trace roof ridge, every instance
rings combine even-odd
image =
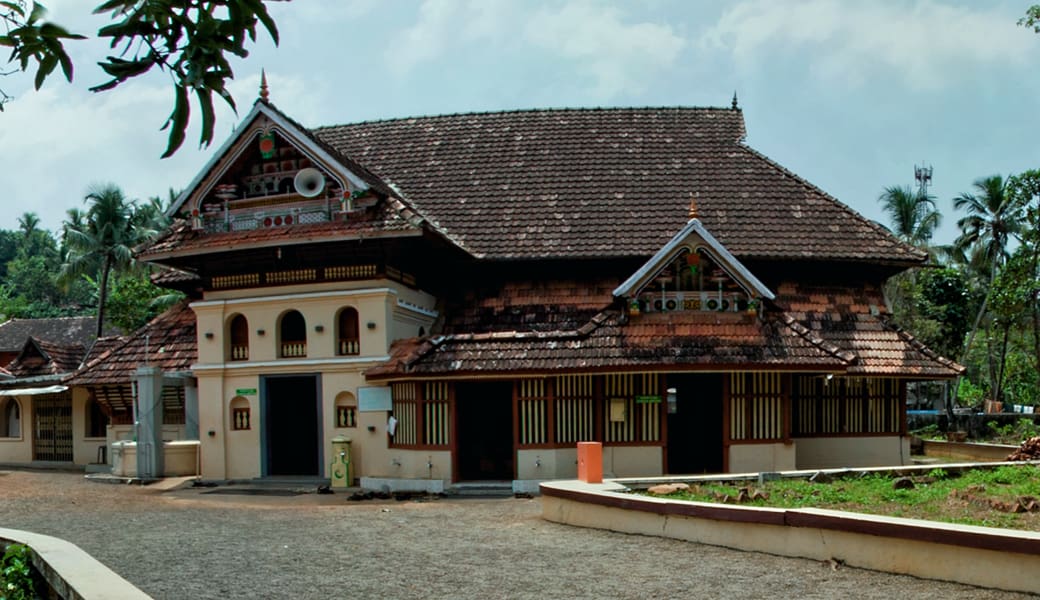
[[[687,106],[683,105],[663,106],[648,106],[618,107],[603,106],[593,107],[549,107],[505,109],[478,111],[464,111],[451,113],[429,114],[415,114],[406,116],[381,118],[334,124],[315,127],[311,131],[316,131],[346,127],[398,122],[419,119],[429,120],[453,118],[471,116],[487,116],[568,112],[573,113],[591,112],[667,110],[698,111],[705,111],[731,113],[743,113],[742,109],[738,108],[715,106]]]
[[[910,250],[914,254],[920,254],[922,258],[917,262],[922,263],[928,258],[927,253],[915,247],[900,240],[888,229],[859,213],[829,193],[788,169],[763,153],[751,147],[746,142],[742,141],[737,144],[737,147],[757,157],[811,191],[817,192],[838,206],[842,210],[857,220],[865,224],[877,232],[889,237],[898,245]]]

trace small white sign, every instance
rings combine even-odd
[[[358,387],[358,393],[359,411],[363,412],[386,411],[392,410],[392,403],[391,388],[387,386]]]

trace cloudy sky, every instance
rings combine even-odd
[[[749,0],[733,2],[650,0],[646,2],[447,0],[380,2],[376,0],[299,0],[271,5],[283,39],[277,49],[264,34],[247,60],[237,62],[233,92],[244,116],[256,96],[261,66],[267,70],[273,103],[303,124],[313,126],[406,116],[541,107],[639,106],[728,106],[735,90],[747,121],[749,144],[871,218],[885,221],[876,199],[885,186],[912,184],[915,163],[934,166],[933,191],[946,218],[938,241],[950,241],[956,232],[951,200],[983,175],[1016,173],[1040,164],[1040,36],[1016,24],[1030,1],[931,1]],[[0,87],[17,97],[0,116],[2,206],[0,228],[14,229],[22,212],[36,211],[46,228],[57,230],[68,208],[79,206],[90,184],[114,181],[132,197],[145,198],[185,187],[239,120],[227,110],[218,114],[217,141],[211,149],[196,149],[197,129],[174,158],[159,160],[167,139],[159,129],[173,105],[168,76],[158,72],[110,92],[92,95],[87,88],[105,79],[94,63],[107,52],[104,44],[91,41],[70,45],[77,70],[73,85],[54,78],[34,94],[26,77],[0,77]],[[52,20],[86,34],[106,23],[83,8],[99,0],[49,0]]]

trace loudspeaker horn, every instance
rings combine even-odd
[[[320,171],[314,168],[307,168],[299,170],[293,181],[296,192],[305,197],[310,198],[319,195],[323,190],[325,186],[325,177]]]

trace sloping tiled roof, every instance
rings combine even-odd
[[[135,370],[142,366],[152,366],[161,368],[167,373],[186,371],[197,359],[196,325],[194,313],[189,306],[189,300],[184,300],[164,312],[126,338],[122,343],[114,345],[103,352],[95,355],[79,370],[65,379],[65,384],[88,386],[125,384],[131,382]]]
[[[72,372],[78,368],[86,353],[86,348],[79,344],[60,344],[37,339],[30,337],[25,343],[25,347],[20,355],[7,365],[7,369],[15,378],[23,378],[62,374]]]
[[[687,223],[691,196],[695,197],[701,222],[732,252],[739,257],[800,258],[907,263],[921,262],[925,255],[742,143],[744,129],[742,112],[728,108],[668,108],[535,110],[409,118],[316,128],[315,136],[371,170],[460,245],[475,255],[490,258],[651,256]]]
[[[874,286],[866,285],[860,288],[809,285],[804,283],[785,282],[779,286],[777,304],[786,310],[786,319],[802,325],[821,338],[856,355],[859,360],[847,370],[850,375],[887,375],[951,377],[964,372],[964,367],[935,353],[910,335],[889,323],[881,290]]]
[[[21,350],[29,337],[60,344],[86,346],[90,345],[94,338],[96,323],[95,317],[79,317],[48,318],[40,319],[11,319],[0,324],[0,352],[16,352]]]
[[[469,373],[498,374],[521,372],[586,371],[603,369],[732,368],[773,370],[800,369],[865,376],[954,377],[964,368],[938,355],[886,322],[880,290],[874,286],[824,287],[782,281],[775,306],[764,311],[761,320],[754,314],[687,311],[633,315],[623,324],[612,304],[611,279],[591,279],[583,286],[574,281],[512,282],[499,286],[491,283],[485,296],[472,290],[459,310],[450,310],[441,335],[401,341],[392,348],[390,361],[365,372],[372,379]]]
[[[445,336],[399,343],[392,349],[390,362],[367,370],[366,377],[373,379],[405,375],[413,376],[472,373],[561,372],[680,367],[684,369],[755,368],[843,371],[852,358],[777,319],[760,322],[756,316],[747,314],[688,312],[647,314],[635,317],[627,324],[619,324],[617,312],[604,312],[577,330],[548,332],[501,332]]]

